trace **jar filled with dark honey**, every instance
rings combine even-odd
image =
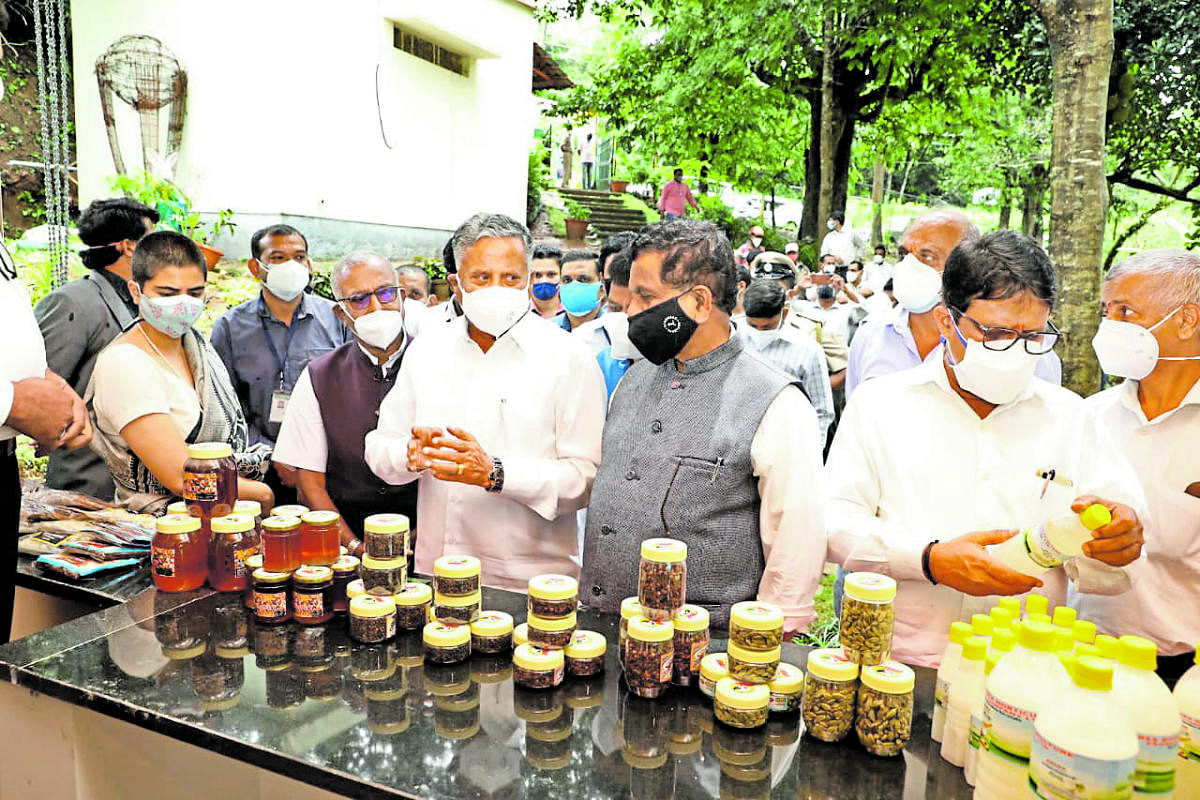
[[[218,517],[230,514],[237,499],[237,472],[231,445],[221,442],[191,444],[187,448],[188,457],[183,468],[183,496],[191,514],[201,517]]]

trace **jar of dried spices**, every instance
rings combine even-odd
[[[532,577],[528,583],[528,613],[543,619],[557,619],[565,617],[575,612],[578,601],[578,582],[569,576],[554,574],[546,574]]]
[[[674,637],[673,681],[676,685],[689,686],[698,678],[701,661],[707,653],[709,644],[709,611],[698,606],[685,604],[673,617]]]
[[[483,654],[494,654],[509,651],[512,647],[512,633],[514,626],[514,619],[509,613],[498,611],[482,611],[477,619],[470,624],[472,653]]]
[[[727,653],[711,653],[702,658],[698,679],[698,686],[703,694],[710,698],[714,698],[716,685],[720,679],[729,676]]]
[[[897,662],[889,661],[884,664],[862,667],[861,686],[857,697],[856,730],[859,741],[870,753],[880,756],[897,756],[908,743],[911,733],[915,677],[912,669]]]
[[[782,645],[784,622],[784,615],[781,609],[773,604],[757,601],[747,601],[733,604],[730,615],[730,641],[745,650],[760,651],[772,650]]]
[[[409,520],[405,515],[385,513],[387,514],[376,514],[366,517],[363,523],[365,542],[365,555],[378,560],[407,559],[408,543],[410,524]]]
[[[530,644],[517,646],[513,655],[513,679],[515,684],[531,689],[547,689],[559,686],[563,682],[565,667],[564,650],[540,647]]]
[[[630,619],[623,667],[626,681],[632,691],[639,696],[652,698],[658,696],[669,687],[672,677],[674,648],[673,644],[674,626],[670,621],[651,620],[643,616]]]
[[[728,663],[731,677],[746,683],[767,684],[775,675],[780,662],[781,654],[781,647],[765,651],[748,650],[737,645],[730,641],[727,648]]]
[[[628,620],[636,616],[645,616],[642,612],[642,608],[636,596],[626,598],[621,602],[620,609],[619,638],[618,641],[618,654],[619,658],[623,659],[627,637]]]
[[[467,555],[448,555],[436,559],[434,563],[435,592],[445,596],[468,596],[480,591],[481,564],[478,558]]]
[[[564,651],[568,673],[575,677],[585,677],[597,675],[604,671],[607,643],[604,636],[596,632],[585,630],[576,630]]]
[[[639,571],[638,599],[646,618],[668,622],[686,602],[687,545],[677,540],[665,538],[655,538],[643,541],[641,545],[641,561]]]
[[[719,680],[715,691],[714,709],[717,719],[724,724],[743,729],[756,728],[765,724],[769,713],[770,691],[766,685],[745,683],[729,677]]]
[[[563,649],[569,644],[577,626],[577,616],[573,611],[569,616],[558,619],[545,619],[532,615],[527,616],[529,643],[536,646]]]
[[[367,591],[380,590],[385,593],[392,594],[403,589],[406,584],[407,561],[402,558],[384,560],[374,558],[369,555],[364,555],[361,561],[360,576]]]
[[[432,590],[428,584],[415,582],[406,584],[404,589],[394,594],[397,611],[397,623],[399,628],[403,630],[420,630],[430,621],[429,612],[432,599]]]
[[[803,691],[804,674],[802,670],[795,666],[785,663],[780,663],[775,676],[768,685],[770,692],[770,709],[771,713],[789,714],[800,710]]]
[[[435,620],[452,624],[459,624],[468,625],[478,618],[481,608],[481,593],[477,591],[475,593],[463,596],[449,596],[440,594],[435,589],[432,606],[432,615]]]
[[[862,665],[874,665],[884,663],[890,651],[894,619],[893,602],[897,592],[897,583],[892,577],[870,572],[854,572],[846,575],[840,623],[840,641],[847,658]]]
[[[513,646],[515,647],[529,642],[528,624],[523,622],[516,626],[515,627],[513,633]]]
[[[435,621],[427,624],[423,630],[424,653],[427,661],[436,664],[454,664],[466,661],[471,655],[471,635],[470,626],[465,624],[447,624]]]
[[[859,665],[847,659],[840,648],[812,650],[808,655],[802,702],[802,716],[807,732],[816,738],[828,742],[840,741],[853,728],[859,671]]]
[[[351,600],[349,605],[350,627],[351,638],[363,643],[379,643],[393,638],[396,633],[396,606],[392,597],[367,593]]]

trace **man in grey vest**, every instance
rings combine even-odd
[[[624,598],[636,594],[640,543],[643,539],[666,536],[688,544],[687,600],[710,610],[714,627],[727,628],[731,604],[755,598],[782,606],[789,632],[805,630],[814,616],[813,599],[825,561],[826,544],[822,513],[821,442],[815,411],[791,379],[746,349],[742,338],[731,333],[730,314],[737,299],[737,277],[732,249],[724,235],[711,223],[679,219],[650,225],[631,244],[629,338],[646,359],[631,366],[613,395],[603,437],[603,459],[592,488],[584,547],[581,593],[584,603],[615,612]]]
[[[131,278],[131,257],[137,242],[160,220],[157,211],[139,202],[124,198],[96,200],[80,215],[78,227],[81,240],[89,246],[80,253],[83,264],[92,271],[83,278],[70,282],[50,293],[39,302],[34,312],[45,343],[48,368],[67,380],[77,394],[83,394],[91,376],[98,353],[122,332],[139,314],[127,284]],[[73,450],[57,449],[50,454],[46,483],[51,488],[76,491],[107,500],[114,498],[115,487],[112,475],[99,455],[87,447]]]

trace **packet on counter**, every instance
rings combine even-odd
[[[74,580],[78,580],[94,576],[100,573],[136,566],[140,563],[140,559],[120,559],[102,562],[81,556],[62,553],[42,555],[34,563],[41,569]]]

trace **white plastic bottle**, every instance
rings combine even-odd
[[[1076,610],[1070,606],[1060,605],[1053,610],[1052,621],[1055,626],[1066,628],[1072,631],[1072,638],[1074,638],[1073,627],[1078,618]]]
[[[983,736],[976,775],[975,800],[1024,800],[1029,796],[1028,780],[1029,759],[1036,717],[1041,709],[1059,702],[1070,681],[1065,669],[1054,654],[1054,631],[1051,625],[1038,621],[1026,621],[1019,626],[1018,638],[1019,646],[1001,659],[987,680],[983,724]]]
[[[985,663],[985,691],[973,700],[970,714],[969,729],[963,776],[970,787],[975,785],[983,734],[983,721],[986,687],[986,677],[991,675],[996,665],[1015,645],[1015,638],[1011,630],[1004,629],[997,632],[989,649]]]
[[[957,621],[950,625],[948,642],[937,671],[932,722],[931,737],[934,741],[941,742],[943,737],[946,714],[946,705],[948,698],[948,687],[960,666],[963,642],[972,634],[971,626],[965,622]]]
[[[989,640],[993,634],[995,626],[995,622],[990,614],[974,614],[971,618],[971,623],[972,635]]]
[[[1121,704],[1113,693],[1113,666],[1105,660],[1086,656],[1074,660],[1073,685],[1064,690],[1057,702],[1047,704],[1037,716],[1029,763],[1028,796],[1045,800],[1064,798],[1129,798],[1137,764],[1138,738],[1131,720],[1121,710]]]
[[[1009,567],[1026,575],[1036,577],[1082,553],[1082,545],[1093,538],[1093,531],[1111,522],[1111,514],[1105,506],[1094,503],[1079,514],[1074,513],[1049,519],[1044,524],[1025,529],[1003,542],[987,547],[992,557]]]
[[[952,686],[946,714],[945,732],[940,751],[942,758],[955,766],[964,767],[970,730],[971,708],[977,704],[982,706],[986,683],[985,664],[988,651],[988,641],[978,636],[971,636],[963,644],[961,665]]]
[[[1173,695],[1183,723],[1183,733],[1177,766],[1176,787],[1176,800],[1200,800],[1200,648],[1199,646],[1195,665],[1177,682]]]
[[[1126,635],[1119,639],[1119,660],[1114,669],[1114,697],[1123,704],[1130,715],[1139,743],[1139,750],[1133,797],[1166,800],[1174,799],[1181,728],[1180,715],[1170,691],[1163,680],[1155,673],[1157,662],[1157,648],[1153,642],[1142,637]]]

